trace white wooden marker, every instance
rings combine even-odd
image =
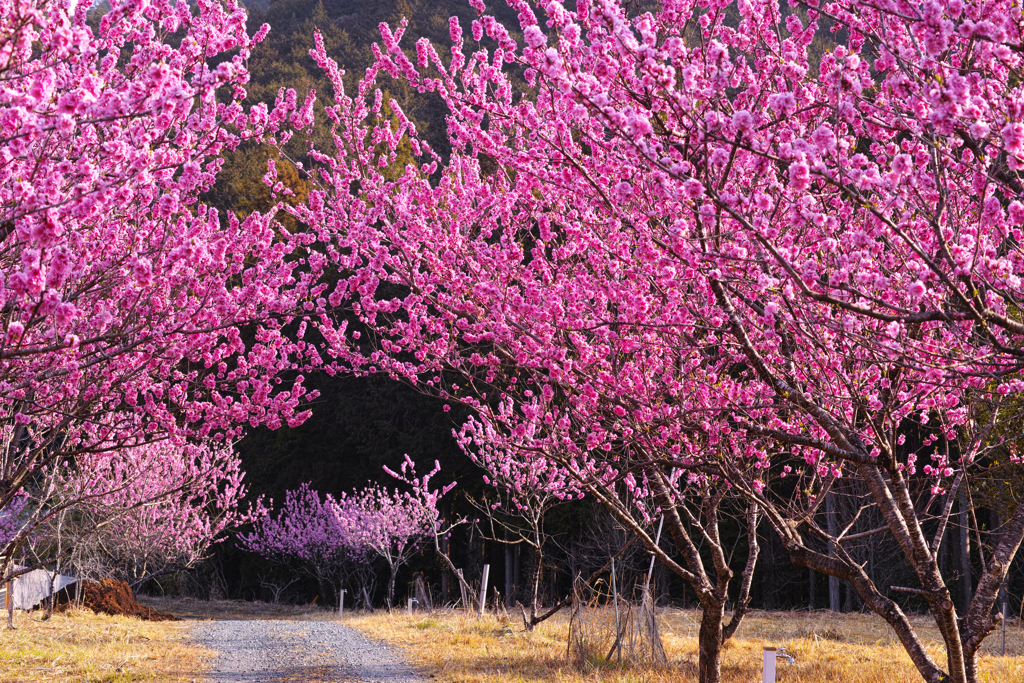
[[[777,652],[775,647],[764,647],[763,658],[763,666],[762,683],[776,683],[776,656]]]
[[[338,612],[340,618],[343,615],[344,603],[344,595],[347,591],[343,588],[340,592],[339,606],[339,610]]]

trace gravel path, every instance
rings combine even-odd
[[[275,620],[226,620],[193,623],[192,638],[195,643],[220,653],[210,663],[206,676],[211,683],[267,683],[275,682],[301,683],[422,683],[422,679],[412,672],[387,646],[371,640],[354,630],[339,623],[327,622]]]

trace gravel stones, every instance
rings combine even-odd
[[[191,629],[193,643],[219,652],[211,661],[206,676],[210,683],[422,683],[422,679],[410,670],[387,646],[369,639],[358,632],[339,623],[325,621],[255,620],[226,620],[194,623]]]

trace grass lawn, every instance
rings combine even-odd
[[[344,620],[349,625],[401,649],[412,663],[441,680],[463,683],[529,683],[547,681],[574,683],[587,681],[672,683],[696,681],[698,612],[694,610],[659,609],[659,625],[670,665],[664,670],[627,670],[609,666],[578,670],[567,664],[568,619],[557,617],[528,634],[515,619],[490,616],[480,618],[460,612],[419,613],[411,617],[402,612],[358,614]],[[837,615],[827,612],[752,612],[744,622],[737,637],[726,645],[722,674],[726,683],[759,683],[763,646],[784,646],[796,660],[793,666],[780,661],[778,680],[805,683],[906,683],[921,680],[909,659],[882,621],[872,615]],[[994,683],[1021,683],[1024,679],[1024,635],[1016,619],[1007,635],[1007,658],[985,654],[981,659],[982,681]],[[935,658],[943,657],[936,630],[927,628],[928,618],[913,619]],[[987,641],[987,651],[1000,647],[998,634]]]
[[[203,660],[210,653],[187,643],[187,627],[181,622],[146,622],[133,618],[98,615],[88,610],[69,610],[44,620],[41,612],[15,612],[14,631],[6,629],[6,612],[0,625],[0,683],[127,683],[132,680],[158,683],[184,683],[202,680]]]
[[[663,670],[639,670],[609,666],[578,669],[567,663],[568,618],[562,614],[526,633],[517,617],[489,614],[481,618],[461,611],[420,612],[410,616],[403,611],[347,612],[342,622],[376,639],[390,643],[404,653],[409,663],[433,680],[463,683],[539,683],[544,680],[565,683],[678,683],[696,681],[696,633],[700,614],[693,610],[662,609],[657,617],[670,664]],[[187,643],[187,622],[144,622],[136,619],[95,615],[88,611],[71,611],[42,621],[40,613],[16,613],[16,631],[0,630],[0,683],[45,683],[154,681],[161,683],[203,681],[204,662],[210,653]],[[779,681],[798,683],[912,683],[920,680],[892,633],[876,616],[859,614],[837,615],[827,612],[752,612],[723,654],[725,683],[759,683],[762,647],[783,646],[797,659],[794,665],[780,662]],[[187,619],[255,619],[338,620],[336,612],[314,606],[289,606],[247,602],[144,599],[140,602]],[[999,632],[988,639],[981,663],[983,683],[1019,683],[1024,680],[1024,626],[1013,618],[1007,633],[1007,657],[998,657]],[[942,660],[942,646],[927,617],[912,618],[936,660]]]

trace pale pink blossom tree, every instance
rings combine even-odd
[[[0,543],[5,547],[14,539],[17,537],[24,523],[24,518],[31,510],[27,495],[23,494],[14,499],[10,505],[2,511],[0,511]]]
[[[500,434],[495,434],[490,424],[470,418],[457,433],[459,445],[472,461],[486,473],[482,478],[488,487],[479,500],[470,498],[469,502],[485,516],[491,540],[502,543],[530,547],[534,553],[525,593],[529,613],[523,608],[524,627],[529,631],[562,608],[560,603],[542,614],[538,612],[541,579],[548,535],[544,519],[552,509],[564,502],[584,497],[573,478],[551,458],[532,453],[529,449],[510,453]]]
[[[421,476],[416,475],[414,463],[407,454],[398,472],[385,468],[390,475],[409,484],[412,491],[390,491],[380,486],[370,486],[349,497],[343,497],[336,509],[336,514],[358,532],[361,545],[376,555],[388,566],[386,598],[389,607],[393,604],[397,573],[423,546],[427,539],[434,539],[439,523],[438,499],[454,487],[455,483],[431,491],[429,482],[441,469],[436,460],[434,470]]]
[[[119,451],[80,457],[73,467],[60,473],[55,493],[47,500],[33,501],[44,519],[28,538],[41,558],[59,556],[64,548],[70,548],[71,564],[102,570],[105,575],[125,580],[135,588],[150,579],[191,568],[207,557],[212,545],[223,540],[229,531],[259,518],[264,513],[260,499],[244,509],[242,502],[247,493],[240,461],[230,446],[166,441]]]

